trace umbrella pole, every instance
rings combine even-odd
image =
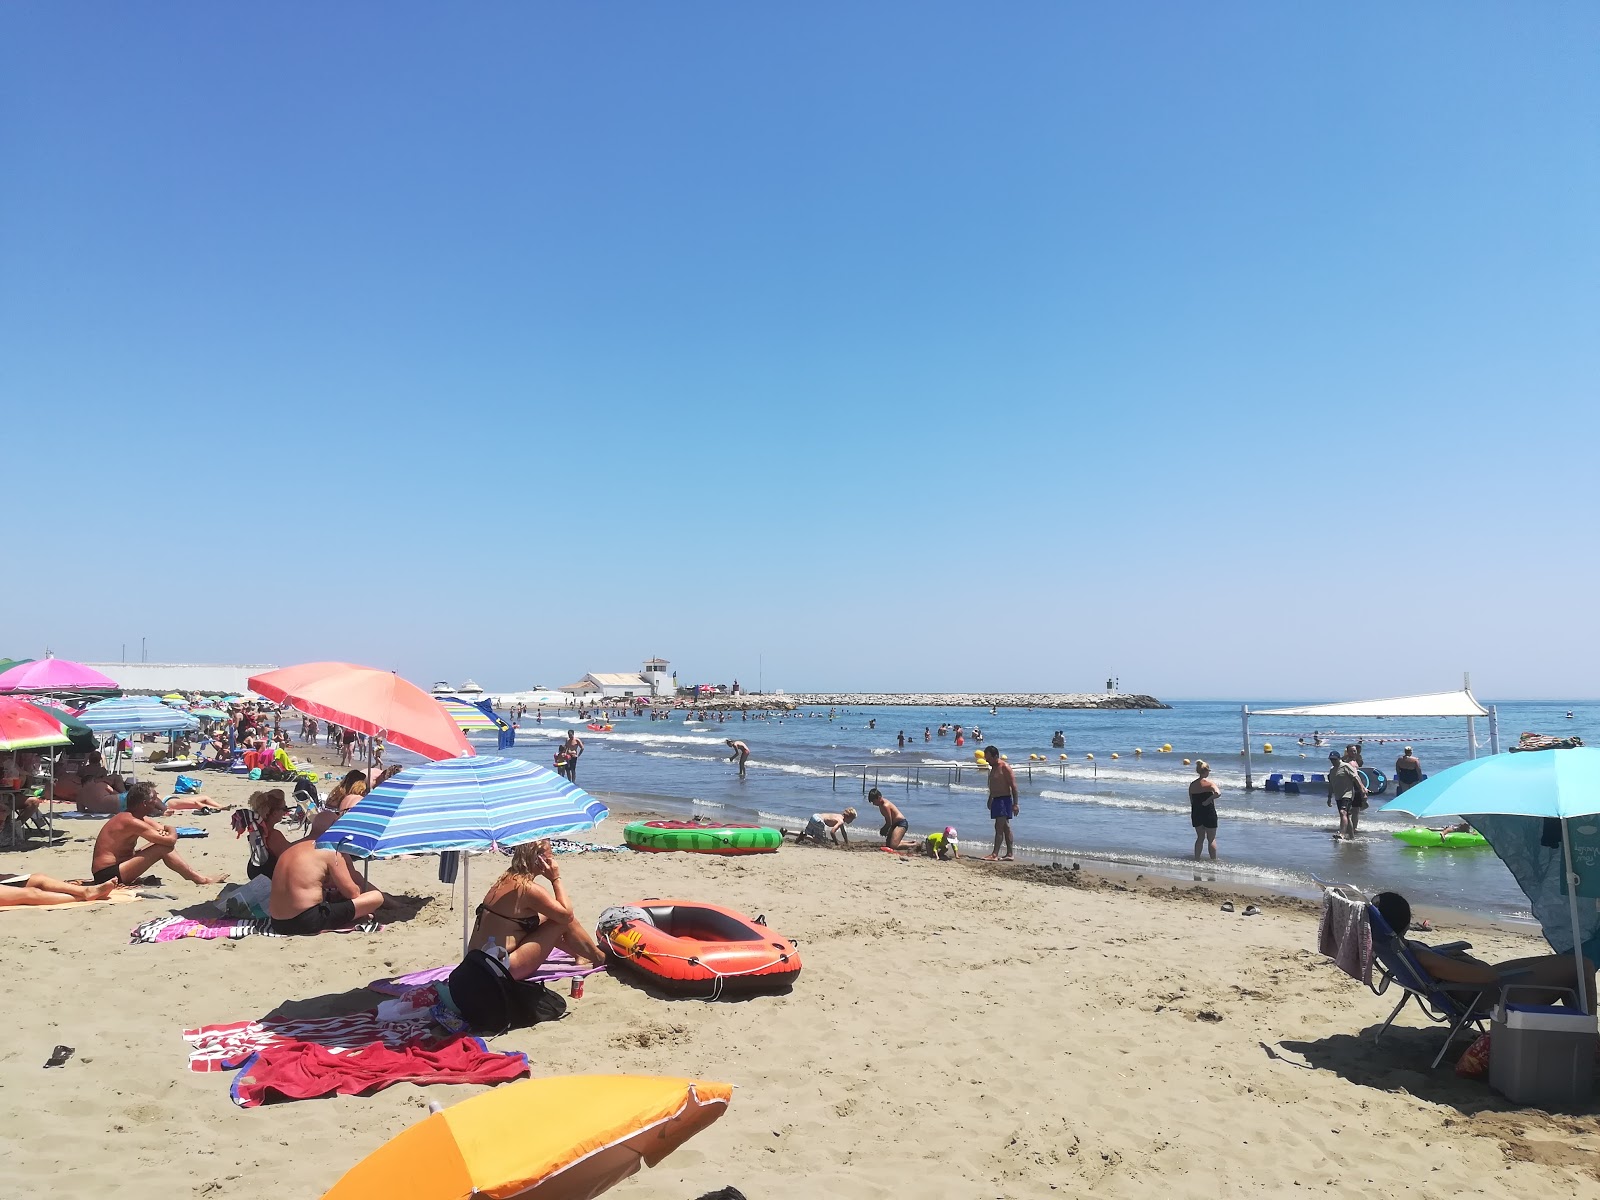
[[[465,959],[470,939],[469,918],[469,901],[470,855],[469,851],[463,850],[461,854],[463,896],[462,909],[463,931],[463,944],[462,957]]]
[[[1562,840],[1564,867],[1569,899],[1569,912],[1574,943],[1573,951],[1576,962],[1576,980],[1581,1010],[1586,1014],[1590,1012],[1589,1000],[1585,992],[1584,956],[1579,926],[1579,912],[1577,894],[1578,879],[1573,870],[1568,819],[1562,817]]]

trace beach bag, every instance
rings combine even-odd
[[[560,1019],[568,1013],[565,1000],[540,983],[515,981],[500,957],[475,949],[453,970],[447,981],[447,988],[453,1005],[475,1034],[494,1036],[512,1029]]]
[[[265,876],[258,876],[247,883],[237,887],[214,902],[226,916],[259,920],[269,918],[268,907],[271,890],[271,879]]]
[[[180,774],[175,781],[174,790],[175,795],[199,794],[202,790],[202,782],[188,775]]]

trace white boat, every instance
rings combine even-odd
[[[480,696],[484,694],[485,689],[469,678],[456,690],[456,694],[464,696]]]
[[[456,690],[447,681],[438,681],[433,684],[431,691],[432,695],[452,695],[456,694]]]

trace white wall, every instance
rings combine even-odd
[[[168,692],[201,692],[208,695],[235,694],[247,691],[249,677],[276,669],[275,665],[265,664],[242,665],[222,664],[115,663],[84,663],[116,681],[124,689],[164,694]]]

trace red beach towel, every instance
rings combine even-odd
[[[392,1048],[379,1043],[337,1053],[320,1044],[289,1041],[276,1043],[252,1056],[241,1066],[229,1093],[239,1107],[250,1108],[277,1101],[305,1099],[333,1095],[366,1095],[403,1081],[420,1084],[461,1083],[498,1084],[529,1074],[527,1056],[519,1052],[500,1053],[488,1051],[482,1039],[460,1036],[432,1050],[413,1045]]]

